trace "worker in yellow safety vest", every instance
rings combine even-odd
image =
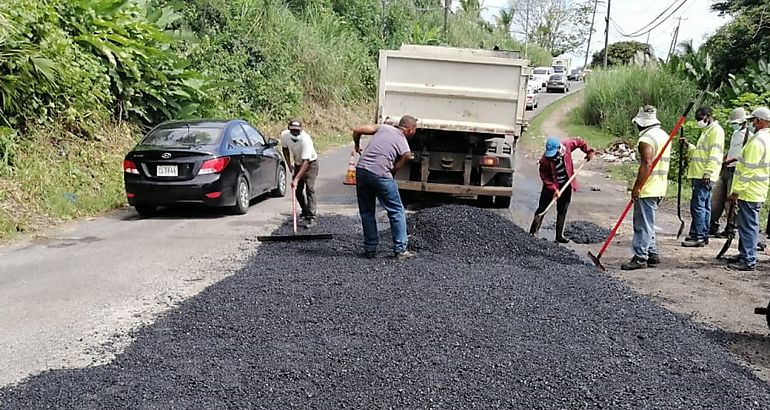
[[[660,121],[657,119],[655,107],[649,105],[640,108],[638,113],[632,121],[640,132],[637,148],[640,162],[636,179],[632,192],[632,197],[634,201],[633,226],[634,230],[632,244],[634,255],[630,261],[621,265],[621,270],[633,270],[656,266],[660,263],[660,253],[656,243],[655,232],[655,224],[657,207],[666,193],[668,185],[667,179],[670,162],[670,145],[666,146],[669,136],[661,127]],[[658,163],[652,168],[653,160],[662,153]]]
[[[755,271],[757,260],[756,251],[759,233],[759,215],[762,207],[767,198],[767,194],[770,184],[770,110],[766,107],[761,107],[754,110],[748,118],[750,122],[749,130],[754,133],[743,148],[738,159],[733,179],[730,200],[738,205],[738,217],[737,226],[739,238],[739,254],[733,257],[728,258],[728,268],[743,271]]]
[[[719,179],[723,158],[725,135],[723,128],[713,118],[712,110],[708,107],[701,107],[696,112],[695,117],[698,126],[702,130],[696,146],[684,140],[688,145],[689,166],[686,177],[692,181],[692,197],[690,205],[691,217],[691,223],[688,237],[681,245],[685,247],[703,247],[708,243],[711,207],[711,193]]]

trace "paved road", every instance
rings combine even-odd
[[[189,209],[164,213],[153,219],[140,219],[132,209],[121,210],[87,221],[76,222],[17,245],[0,249],[0,303],[4,312],[0,317],[0,385],[12,383],[28,375],[52,368],[79,367],[108,360],[130,341],[130,330],[149,322],[178,302],[231,274],[245,262],[256,243],[255,236],[271,232],[287,215],[289,200],[272,198],[257,201],[245,216],[227,216],[211,210]],[[341,184],[348,158],[348,149],[339,149],[320,158],[319,193],[324,212],[354,213],[354,189]],[[539,110],[527,112],[530,117],[563,95],[542,93]]]

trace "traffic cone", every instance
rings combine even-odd
[[[343,183],[345,185],[356,185],[356,151],[352,151],[345,179]]]

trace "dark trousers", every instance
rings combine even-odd
[[[296,192],[296,198],[301,208],[301,217],[308,219],[316,219],[316,206],[317,204],[315,186],[319,170],[317,160],[309,163],[308,168],[303,178],[298,181]],[[295,165],[295,176],[301,166]]]
[[[538,208],[535,213],[536,215],[542,213],[548,206],[553,199],[554,191],[548,188],[544,185],[541,191]],[[572,195],[572,188],[570,187],[563,191],[561,197],[557,201],[557,213],[566,213],[570,204]]]

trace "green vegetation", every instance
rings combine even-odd
[[[123,155],[148,128],[167,119],[199,117],[238,117],[253,121],[269,135],[275,136],[289,116],[302,116],[321,150],[349,142],[349,126],[371,119],[379,50],[407,43],[522,50],[505,26],[483,21],[472,0],[449,16],[449,31],[444,38],[442,0],[389,0],[384,11],[380,0],[121,0],[7,0],[0,3],[0,240],[12,233],[29,231],[51,222],[91,214],[123,204],[121,163]],[[551,54],[531,44],[528,53],[534,64],[550,64]]]

